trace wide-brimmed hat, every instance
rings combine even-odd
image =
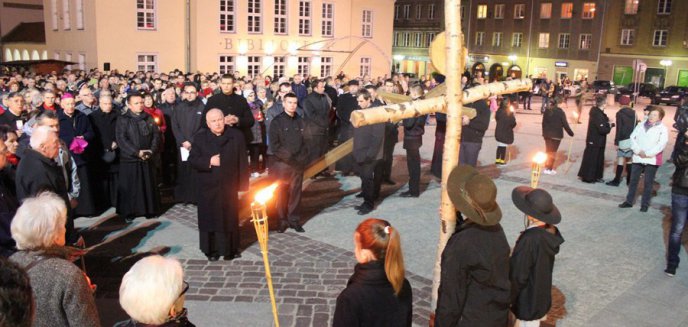
[[[527,215],[543,222],[550,224],[558,224],[561,220],[561,216],[560,212],[553,202],[551,195],[545,190],[537,188],[532,188],[528,186],[518,186],[512,190],[512,200],[518,209]]]
[[[478,224],[487,226],[496,225],[501,220],[502,214],[501,210],[496,202],[497,189],[494,183],[490,177],[480,174],[475,168],[465,165],[460,165],[453,169],[448,178],[447,185],[448,194],[453,204],[465,217]]]

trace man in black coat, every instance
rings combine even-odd
[[[230,128],[225,128],[223,111],[217,109],[210,109],[206,115],[208,129],[204,129],[197,133],[193,139],[189,160],[195,171],[194,178],[198,180],[198,184],[204,195],[198,198],[198,222],[200,237],[200,247],[210,261],[217,261],[221,255],[226,260],[241,257],[239,250],[240,241],[239,224],[239,203],[238,192],[248,190],[249,180],[248,160],[246,156],[242,155],[246,150],[243,134],[238,130]]]
[[[486,101],[480,100],[466,106],[476,109],[476,117],[470,119],[466,116],[462,116],[462,125],[461,142],[459,158],[460,164],[465,164],[473,167],[477,166],[479,154],[482,146],[482,143],[485,132],[489,126],[490,118],[491,113]]]
[[[16,195],[15,177],[12,169],[8,168],[6,156],[8,152],[5,142],[0,139],[0,168],[0,195],[0,257],[8,257],[16,251],[15,246],[15,242],[12,237],[10,228],[12,220],[16,212],[19,205]]]
[[[225,114],[225,123],[231,127],[239,129],[245,134],[246,145],[250,144],[252,137],[251,128],[255,122],[253,115],[246,100],[243,96],[234,93],[234,78],[230,75],[226,74],[221,77],[220,86],[222,93],[211,96],[206,103],[204,115],[209,109],[218,108]],[[205,124],[202,124],[205,129]]]
[[[402,197],[419,197],[420,191],[420,171],[421,165],[420,148],[422,145],[422,140],[424,133],[424,129],[427,115],[417,117],[404,119],[402,123],[404,127],[404,135],[403,146],[406,151],[407,159],[407,167],[409,175],[409,187],[408,191],[403,192],[399,195]],[[417,85],[410,89],[412,100],[417,100],[422,99],[423,92],[421,86]]]
[[[604,111],[606,100],[605,96],[596,98],[596,106],[592,107],[590,111],[586,140],[586,145],[578,174],[583,182],[588,183],[604,182],[602,178],[604,169],[604,158],[606,143],[606,138],[614,124],[609,122],[608,118]]]
[[[161,151],[162,174],[163,184],[170,186],[175,185],[177,178],[177,159],[179,151],[176,142],[174,134],[170,127],[172,124],[176,109],[179,103],[174,87],[169,87],[163,91],[161,95],[162,99],[162,103],[159,105],[159,109],[163,112],[163,116],[165,121],[165,125],[168,126],[162,136],[164,142],[164,147]]]
[[[5,112],[0,115],[0,124],[4,124],[21,133],[23,126],[27,119],[23,109],[24,103],[24,99],[21,93],[13,92],[8,95],[7,102],[9,103],[8,108]]]
[[[308,164],[312,163],[327,152],[329,120],[329,114],[332,106],[329,98],[325,91],[325,80],[318,80],[313,85],[313,92],[308,95],[303,101],[302,107],[303,107],[305,126],[305,143],[309,150]]]
[[[297,113],[298,100],[295,94],[289,93],[284,96],[283,103],[284,112],[279,115],[272,121],[268,138],[270,147],[276,160],[270,169],[270,174],[280,181],[280,185],[276,202],[280,223],[279,232],[284,232],[289,226],[298,232],[305,232],[295,212],[300,203],[304,169],[307,164],[308,152],[303,136],[305,125],[303,120]]]
[[[339,145],[349,140],[353,134],[353,126],[350,121],[351,114],[358,106],[356,95],[359,89],[359,82],[356,80],[351,80],[348,84],[349,91],[339,96],[337,110],[337,116],[339,125],[338,129],[339,135]],[[336,170],[341,171],[343,175],[353,175],[355,168],[355,164],[351,155],[347,155],[336,163]]]
[[[382,172],[382,183],[393,185],[397,184],[391,179],[393,160],[393,154],[395,146],[398,141],[398,129],[399,123],[394,123],[388,122],[384,124],[385,128],[385,135],[383,147]],[[377,90],[374,85],[369,85],[364,88],[371,94],[373,100],[372,107],[382,106],[386,105],[385,101],[377,95]],[[383,87],[385,92],[394,93],[395,89],[392,79],[387,79]]]
[[[175,159],[178,160],[178,175],[177,184],[175,188],[175,199],[185,204],[196,203],[198,188],[197,190],[196,180],[193,176],[191,166],[188,160],[194,137],[201,129],[203,119],[204,103],[197,97],[198,93],[196,87],[193,83],[187,83],[184,88],[186,99],[179,104],[176,108],[175,114],[172,119],[172,129],[181,155]]]
[[[385,134],[385,126],[381,124],[373,124],[354,129],[352,154],[354,159],[359,166],[359,172],[361,180],[362,196],[364,200],[362,205],[355,207],[358,211],[358,215],[365,215],[371,212],[374,208],[374,202],[378,198],[380,190],[382,178],[382,170],[383,146]],[[357,98],[359,109],[366,109],[372,106],[372,96],[367,91],[363,90],[358,93]]]

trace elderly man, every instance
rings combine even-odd
[[[4,124],[9,126],[14,129],[21,135],[23,126],[26,121],[26,116],[24,112],[24,100],[21,94],[17,92],[13,92],[8,95],[8,110],[3,113],[0,117],[0,124]]]
[[[89,87],[83,86],[79,91],[79,100],[80,102],[76,105],[76,109],[87,116],[98,109],[96,103],[96,99],[93,94]]]
[[[242,133],[235,129],[225,127],[223,112],[215,107],[207,112],[205,121],[209,129],[203,129],[194,136],[189,161],[196,172],[195,177],[204,196],[198,197],[198,224],[200,235],[200,247],[210,261],[217,261],[221,255],[226,260],[241,257],[239,250],[239,207],[238,192],[248,190],[249,173],[245,142]]]

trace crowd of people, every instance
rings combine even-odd
[[[0,251],[24,272],[16,272],[16,291],[26,291],[27,275],[36,304],[31,314],[35,322],[50,321],[60,325],[97,326],[99,322],[92,295],[96,288],[73,263],[84,243],[74,225],[74,218],[98,216],[111,207],[128,223],[138,217],[154,218],[161,214],[160,189],[173,189],[174,202],[197,207],[200,249],[210,261],[240,258],[239,193],[248,191],[250,178],[263,174],[280,181],[275,202],[278,219],[277,231],[305,232],[298,214],[305,169],[335,146],[353,138],[353,151],[333,167],[342,176],[360,176],[362,203],[355,208],[359,216],[375,211],[382,183],[395,185],[392,174],[393,152],[401,129],[410,183],[401,197],[420,197],[421,149],[429,116],[410,118],[402,121],[354,128],[349,121],[352,112],[386,105],[383,93],[405,95],[415,102],[445,79],[439,74],[413,83],[404,74],[378,78],[337,76],[324,78],[282,77],[239,78],[237,74],[204,74],[124,72],[91,70],[41,75],[15,72],[0,77]],[[476,117],[463,116],[459,165],[450,176],[449,193],[462,223],[442,254],[442,275],[435,326],[453,326],[460,320],[486,326],[504,326],[509,308],[525,326],[536,325],[552,304],[549,293],[554,257],[563,239],[555,225],[562,219],[550,195],[542,189],[517,188],[512,193],[513,204],[530,218],[512,254],[499,223],[501,216],[493,181],[475,170],[491,118],[496,121],[496,166],[509,164],[508,146],[515,144],[516,110],[521,100],[529,111],[532,93],[495,97],[471,104]],[[647,106],[644,117],[636,117],[629,98],[622,95],[615,123],[605,114],[606,98],[598,97],[590,111],[584,152],[578,176],[585,183],[603,182],[606,136],[616,127],[617,164],[614,178],[605,184],[619,187],[625,169],[629,193],[620,208],[633,207],[641,175],[644,180],[640,211],[648,211],[656,171],[663,163],[662,153],[669,139],[662,106]],[[411,323],[411,290],[405,278],[398,231],[385,220],[367,219],[355,231],[356,271],[337,301],[334,325]],[[190,327],[182,301],[187,287],[178,261],[151,256],[138,262],[125,276],[120,291],[120,303],[132,319],[120,326],[159,325],[171,322]],[[674,117],[679,136],[671,158],[677,167],[672,186],[672,220],[666,274],[675,275],[681,236],[688,212],[688,98]],[[555,157],[565,133],[575,136],[562,105],[566,99],[546,82],[542,111],[542,135],[548,156],[543,174],[556,175]],[[447,116],[437,112],[431,173],[440,179]],[[482,77],[463,74],[462,83],[465,89],[486,83]],[[390,314],[378,316],[368,309],[383,302]],[[74,295],[58,300],[53,295],[68,288]],[[159,300],[154,307],[140,306],[146,297]],[[582,104],[576,93],[578,107],[574,122],[579,123]],[[335,173],[327,167],[317,175],[326,177]],[[38,281],[48,271],[60,272]],[[152,290],[142,295],[141,286]]]

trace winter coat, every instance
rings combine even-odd
[[[71,117],[70,117],[62,111],[57,112],[60,127],[59,132],[59,137],[69,148],[73,141],[77,136],[81,136],[89,144],[82,154],[78,154],[70,150],[70,153],[78,166],[82,166],[86,164],[92,151],[90,144],[95,140],[95,134],[92,128],[88,116],[77,110],[76,109]]]
[[[205,118],[203,114],[204,110],[204,105],[200,99],[197,99],[191,102],[187,101],[183,101],[175,107],[175,114],[172,118],[172,129],[177,143],[177,147],[182,147],[183,142],[187,142],[191,143],[195,134],[202,128],[200,128],[205,122]]]
[[[422,145],[422,140],[424,133],[424,129],[427,117],[427,115],[423,115],[418,117],[404,119],[402,122],[404,129],[403,149],[419,149]]]
[[[303,101],[302,107],[304,112],[304,118],[306,125],[306,131],[308,136],[318,136],[327,135],[329,124],[329,116],[332,105],[327,94],[319,94],[316,92],[311,92]]]
[[[231,127],[236,128],[242,131],[245,137],[246,145],[250,144],[252,139],[252,134],[250,129],[254,124],[255,122],[247,101],[243,96],[234,93],[230,94],[219,93],[210,97],[207,102],[202,117],[201,128],[207,128],[205,121],[205,114],[211,109],[216,108],[221,110],[225,116],[230,115],[231,114],[239,118],[239,123]]]
[[[105,150],[110,150],[113,142],[116,142],[116,126],[117,120],[120,115],[113,109],[110,113],[106,113],[100,110],[94,112],[88,116],[95,134],[95,138],[92,150],[94,155],[100,158]]]
[[[525,230],[518,239],[514,248],[510,261],[511,301],[512,305],[511,310],[515,315],[517,319],[527,321],[540,319],[549,311],[551,304],[552,273],[554,266],[555,256],[559,251],[559,247],[564,241],[558,229],[552,226],[553,231],[540,227],[532,227]]]
[[[352,155],[357,164],[364,164],[369,163],[375,160],[382,159],[382,151],[385,134],[385,124],[373,124],[354,129],[353,146]]]
[[[636,124],[636,115],[634,110],[628,107],[622,107],[616,114],[616,132],[614,142],[614,144],[618,146],[620,141],[624,140],[629,139],[633,131]]]
[[[0,257],[7,257],[15,251],[15,242],[12,237],[10,228],[12,220],[19,206],[16,194],[15,178],[13,169],[6,167],[0,171]]]
[[[140,150],[151,150],[154,154],[160,151],[159,144],[160,132],[152,117],[143,111],[139,115],[135,115],[132,111],[128,111],[117,120],[116,130],[116,141],[119,146],[120,152],[120,162],[138,162],[142,160],[138,155]]]
[[[603,111],[603,110],[597,107],[592,107],[590,111],[588,127],[587,129],[586,144],[587,146],[598,147],[605,147],[607,134],[609,134],[611,130],[611,126],[609,120],[607,116]]]
[[[688,195],[688,151],[688,145],[685,141],[676,148],[673,162],[676,168],[674,173],[672,177],[672,194]]]
[[[281,99],[276,99],[271,107],[266,110],[265,116],[266,138],[266,144],[270,144],[269,138],[270,132],[270,128],[272,121],[284,111],[283,106]],[[268,145],[267,154],[271,155],[273,154],[271,149]]]
[[[308,91],[306,85],[302,83],[296,84],[297,83],[293,83],[291,84],[292,90],[297,97],[299,107],[302,107],[303,103],[303,100],[307,97],[308,93]]]
[[[65,205],[69,206],[69,201],[67,185],[61,167],[53,160],[44,156],[38,152],[32,149],[27,149],[17,169],[16,178],[17,200],[22,201],[26,198],[35,196],[44,191],[49,191],[55,193],[65,201]]]
[[[487,102],[481,100],[467,106],[475,109],[477,114],[473,119],[471,119],[468,125],[462,126],[461,140],[462,142],[477,143],[482,143],[485,132],[489,126],[491,113]]]
[[[304,121],[296,112],[293,116],[289,116],[285,111],[272,120],[269,137],[269,147],[273,153],[276,159],[297,169],[303,169],[307,163],[308,159],[308,151],[304,141]]]
[[[513,128],[517,125],[516,120],[514,113],[509,110],[509,108],[501,107],[496,111],[495,120],[496,120],[495,137],[497,142],[508,144],[512,144],[514,141],[514,135]]]
[[[340,294],[337,299],[333,322],[333,327],[345,327],[362,326],[371,327],[412,326],[412,290],[409,283],[406,279],[399,294],[395,296],[394,289],[387,278],[384,268],[384,262],[372,261],[364,264],[357,264],[354,273],[349,280],[346,287]]]
[[[661,155],[668,142],[668,130],[659,120],[656,124],[648,128],[645,127],[645,122],[638,124],[633,131],[630,137],[631,141],[631,148],[633,151],[633,163],[644,164],[659,165],[663,164],[657,159],[657,155]],[[648,158],[643,158],[638,155],[641,151],[645,153],[646,156],[651,156]]]
[[[542,123],[542,132],[544,138],[561,140],[563,137],[563,130],[566,130],[567,134],[573,138],[574,134],[568,123],[565,112],[559,107],[554,108],[545,110],[543,114]]]
[[[350,121],[350,117],[352,112],[358,108],[356,96],[350,93],[345,93],[340,95],[337,101],[338,105],[336,113],[339,123],[340,141],[345,141],[349,139],[352,135],[353,127]]]

